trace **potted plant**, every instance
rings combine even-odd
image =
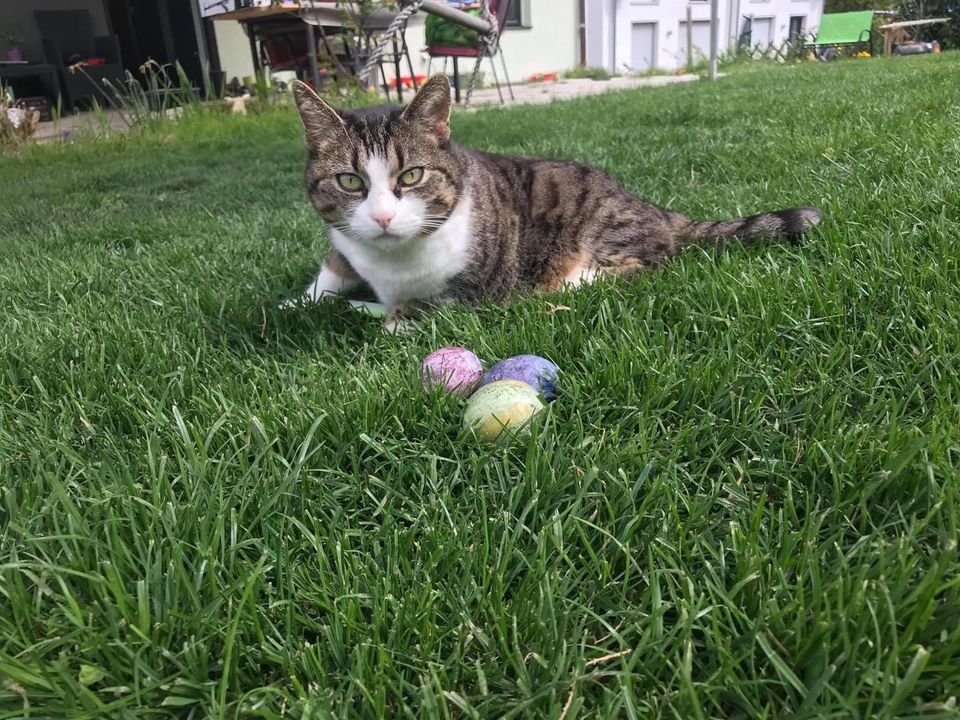
[[[23,39],[19,32],[18,26],[14,25],[3,30],[3,39],[9,48],[6,54],[8,60],[17,62],[23,60],[23,54],[20,46],[22,45]]]

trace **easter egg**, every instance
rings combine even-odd
[[[429,390],[440,385],[445,391],[462,395],[466,397],[471,394],[483,375],[484,370],[481,362],[475,354],[463,347],[448,347],[434,351],[422,361],[422,381],[425,389]]]
[[[471,430],[484,441],[494,441],[505,429],[521,427],[544,407],[539,394],[527,383],[514,380],[500,380],[483,386],[469,398],[464,416],[464,427]]]
[[[481,380],[481,387],[491,383],[504,380],[513,380],[523,382],[538,390],[548,402],[556,398],[555,385],[559,367],[547,359],[534,355],[518,355],[501,361],[490,368]]]

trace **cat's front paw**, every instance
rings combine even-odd
[[[392,334],[408,334],[415,328],[412,307],[408,305],[396,307],[388,313],[384,321],[383,328],[384,332]]]
[[[311,306],[319,303],[325,297],[317,297],[308,292],[299,296],[288,299],[278,304],[278,309],[285,310],[294,309],[298,309]],[[330,297],[333,295],[327,295],[326,297]]]
[[[398,317],[390,317],[386,319],[383,325],[383,331],[390,334],[398,335],[411,333],[415,328],[415,324],[413,320],[407,317]]]
[[[277,305],[277,309],[284,310],[296,309],[302,307],[305,303],[302,296],[295,298],[291,298],[281,302]]]

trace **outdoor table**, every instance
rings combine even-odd
[[[894,42],[901,41],[906,38],[906,28],[923,26],[947,22],[950,18],[934,18],[930,19],[898,22],[881,25],[880,29],[884,31],[884,55],[889,57],[892,53]]]
[[[61,90],[56,67],[51,64],[43,63],[20,63],[0,62],[0,85],[13,79],[35,77],[48,79],[44,82],[51,97],[52,103],[55,107],[61,96]]]

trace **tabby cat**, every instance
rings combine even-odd
[[[792,238],[819,223],[822,214],[815,208],[797,208],[714,222],[701,222],[632,197],[608,174],[585,165],[556,160],[496,155],[462,148],[450,140],[450,87],[444,74],[430,78],[406,108],[387,106],[347,112],[332,108],[303,83],[295,83],[294,95],[306,133],[308,157],[305,179],[310,199],[327,225],[332,248],[301,301],[315,301],[325,294],[342,294],[365,281],[389,310],[387,326],[391,328],[417,305],[455,301],[474,303],[485,297],[500,298],[587,282],[601,274],[627,274],[656,266],[693,243],[713,245],[734,238],[747,243],[763,237]]]

